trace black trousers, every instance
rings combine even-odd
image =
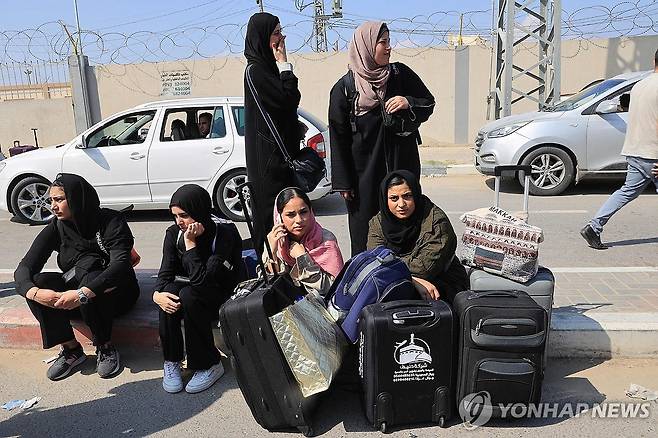
[[[39,322],[42,336],[43,348],[47,349],[74,339],[74,335],[71,323],[71,319],[82,319],[91,330],[93,344],[97,346],[105,344],[111,340],[113,319],[129,311],[136,302],[139,295],[139,288],[134,274],[126,282],[110,292],[98,294],[86,304],[72,310],[57,309],[46,306],[32,300],[27,300],[28,306],[35,317]],[[62,292],[81,287],[100,274],[100,270],[85,274],[81,279],[73,279],[68,282],[64,281],[61,273],[40,273],[34,276],[33,281],[37,287]]]
[[[179,362],[183,360],[186,351],[188,368],[195,370],[205,370],[220,362],[221,356],[214,343],[212,328],[212,322],[218,318],[218,311],[222,301],[221,297],[217,296],[217,291],[201,291],[190,286],[177,283],[170,283],[160,291],[175,294],[180,298],[181,307],[177,312],[170,314],[160,309],[159,314],[159,332],[165,361]],[[181,321],[184,321],[185,332],[184,341],[181,328]]]

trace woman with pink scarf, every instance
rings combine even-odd
[[[334,234],[320,226],[315,218],[311,203],[306,193],[295,187],[289,187],[282,190],[275,198],[274,215],[274,225],[267,237],[274,259],[270,259],[265,251],[263,258],[269,272],[288,272],[294,281],[303,286],[310,293],[323,296],[327,293],[331,285],[343,266],[343,258]]]

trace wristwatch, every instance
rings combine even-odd
[[[77,292],[79,299],[79,303],[82,305],[88,304],[89,298],[84,292],[82,288],[81,288],[77,290]]]

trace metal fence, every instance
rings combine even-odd
[[[62,98],[71,96],[71,86],[67,60],[62,61],[35,61],[27,63],[5,62],[0,63],[0,101],[13,100]]]

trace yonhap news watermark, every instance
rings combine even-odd
[[[466,429],[473,429],[486,424],[494,417],[504,419],[566,419],[576,417],[589,416],[593,418],[603,418],[612,419],[619,418],[630,419],[635,418],[642,419],[651,418],[652,402],[617,402],[613,401],[598,403],[561,403],[557,402],[524,404],[520,403],[492,403],[490,394],[486,391],[479,392],[470,394],[463,398],[459,405],[459,413]]]

